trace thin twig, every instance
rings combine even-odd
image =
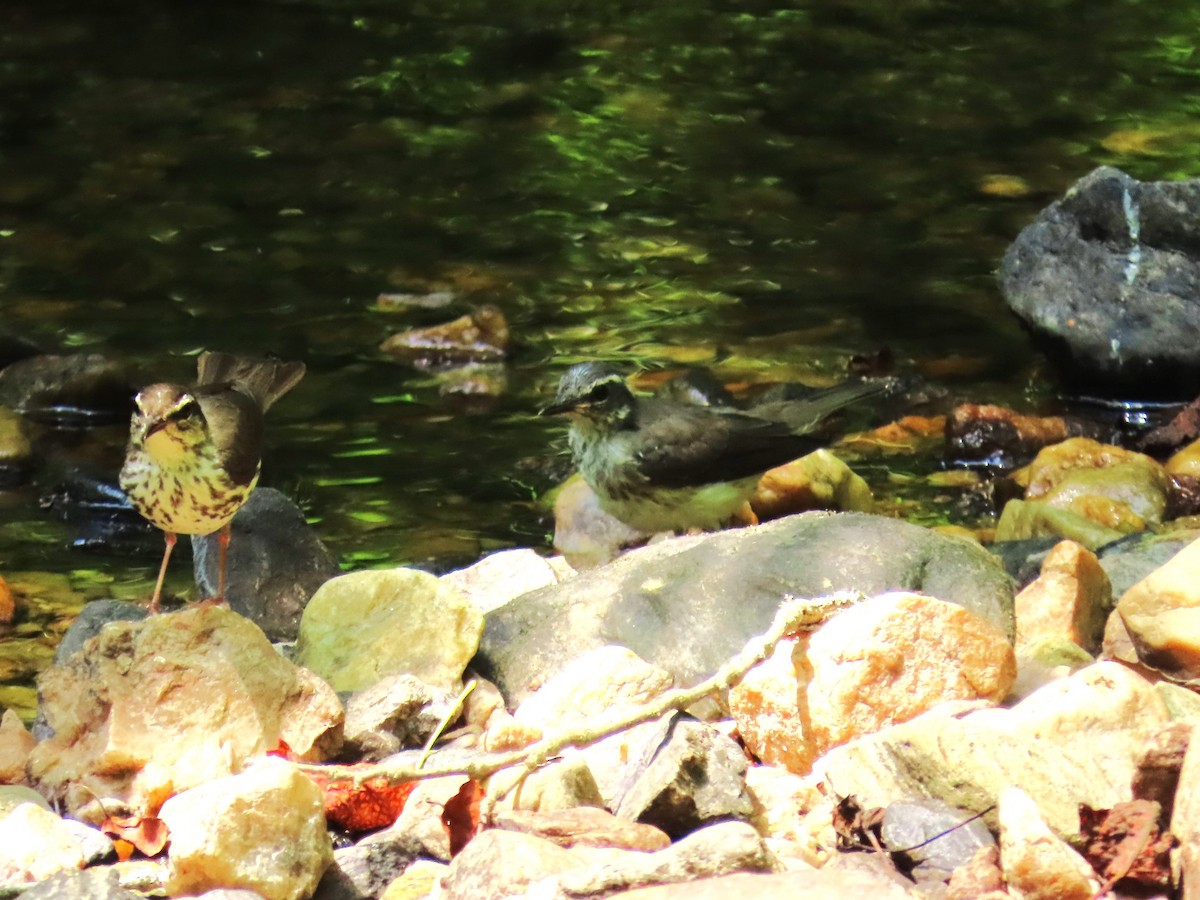
[[[416,769],[421,769],[428,758],[436,741],[444,732],[449,723],[458,715],[466,700],[476,687],[477,681],[472,679],[465,686],[458,696],[454,704],[447,711],[427,740],[422,749],[422,753],[416,764]]]

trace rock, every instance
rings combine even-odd
[[[1143,800],[1159,804],[1164,821],[1170,819],[1187,750],[1190,744],[1194,725],[1190,723],[1173,722],[1149,737],[1137,764],[1132,785],[1132,795],[1135,800]]]
[[[0,721],[0,784],[9,785],[16,784],[24,781],[26,776],[26,764],[30,753],[37,741],[26,729],[16,712],[6,708]]]
[[[420,858],[407,867],[402,874],[389,883],[380,897],[380,900],[423,900],[434,895],[442,878],[449,867],[445,864]]]
[[[78,840],[59,816],[35,803],[22,803],[0,819],[0,845],[5,849],[0,858],[0,888],[28,885],[63,870],[82,869],[85,864],[84,854]]]
[[[441,581],[459,590],[471,600],[482,613],[486,614],[523,593],[553,585],[564,579],[560,570],[531,549],[514,549],[491,554],[472,566],[442,575]]]
[[[574,474],[562,485],[554,499],[554,517],[555,527],[553,546],[576,570],[591,569],[611,561],[624,549],[644,542],[651,536],[634,529],[601,508],[599,498],[579,474]]]
[[[1117,603],[1116,612],[1121,618],[1139,660],[1178,681],[1193,682],[1200,680],[1200,540],[1189,545],[1145,578],[1127,590]]]
[[[1170,832],[1179,839],[1178,857],[1183,883],[1182,900],[1197,900],[1200,896],[1200,741],[1192,740],[1189,744],[1184,758],[1174,799],[1174,807],[1170,820]]]
[[[1011,542],[1024,541],[1049,536],[1054,538],[1070,540],[1094,550],[1121,538],[1123,533],[1115,529],[1106,527],[1079,513],[1054,507],[1042,501],[1010,500],[1004,507],[996,526],[995,537],[998,542]]]
[[[143,895],[122,887],[116,869],[109,867],[100,867],[79,871],[65,871],[57,873],[39,882],[21,894],[22,900],[142,900]]]
[[[282,739],[301,760],[322,761],[340,748],[342,709],[331,689],[313,674],[286,661],[272,647],[257,626],[226,608],[201,606],[136,622],[113,621],[66,662],[53,666],[39,677],[40,705],[55,736],[36,745],[30,757],[30,774],[48,795],[65,802],[74,815],[85,820],[128,806],[137,813],[156,808],[169,795],[241,770],[248,761],[278,747]]]
[[[583,860],[570,851],[550,841],[531,835],[491,828],[480,833],[455,857],[443,879],[443,896],[448,900],[494,900],[521,895],[537,881],[584,865]]]
[[[655,826],[624,820],[600,808],[583,807],[545,812],[510,810],[498,813],[495,822],[496,827],[534,835],[566,848],[577,846],[590,847],[613,847],[621,849],[651,852],[667,848],[671,842],[667,834]]]
[[[351,847],[340,849],[333,852],[333,864],[324,875],[313,900],[374,900],[424,852],[421,843],[411,835],[392,828],[364,837]]]
[[[673,687],[671,675],[662,668],[648,664],[625,647],[610,645],[588,651],[566,665],[521,703],[513,715],[519,723],[533,727],[544,733],[554,729],[568,729],[607,713],[614,715],[643,706]]]
[[[159,814],[171,832],[166,889],[171,896],[220,888],[252,889],[267,900],[294,900],[311,896],[333,856],[326,830],[323,792],[291,763],[272,756],[259,760],[239,774],[219,778],[173,796],[164,803]]]
[[[1001,898],[1010,896],[1003,890],[1004,886],[1003,876],[999,863],[999,850],[996,844],[985,847],[981,847],[967,864],[956,869],[948,883],[945,900],[978,900],[994,893]]]
[[[1119,598],[1131,587],[1167,562],[1185,547],[1200,538],[1200,530],[1164,533],[1163,534],[1145,533],[1131,534],[1104,546],[1098,552],[1099,560],[1110,580],[1114,597]]]
[[[774,870],[775,865],[761,838],[750,825],[742,822],[723,822],[703,828],[662,850],[649,854],[633,851],[609,851],[604,863],[598,866],[586,866],[564,872],[558,877],[560,890],[568,896],[606,895],[615,891],[647,885],[680,883],[738,872],[768,872]]]
[[[830,870],[797,871],[767,874],[741,873],[711,878],[705,878],[673,884],[636,889],[616,895],[621,900],[726,900],[738,897],[753,898],[757,900],[844,900],[848,897],[867,897],[873,900],[914,900],[921,895],[914,890],[907,890],[894,882],[883,877],[862,872]]]
[[[1083,426],[1058,416],[1041,417],[1024,414],[997,405],[960,404],[947,417],[945,427],[945,457],[956,462],[986,463],[1009,467],[1016,461],[1025,461],[1043,447],[1079,434],[1084,430]]]
[[[540,767],[526,778],[519,791],[508,795],[502,803],[500,808],[534,812],[549,812],[586,807],[604,808],[606,802],[595,777],[583,754],[564,753],[563,757]],[[497,787],[509,787],[512,769],[494,774],[490,784]]]
[[[344,755],[355,760],[378,760],[405,747],[421,746],[434,731],[455,700],[450,694],[427,685],[411,675],[404,674],[387,677],[367,688],[354,694],[347,700],[344,731]]]
[[[1037,806],[1027,793],[1016,787],[1009,787],[999,795],[997,815],[999,822],[1002,872],[1011,893],[1029,900],[1092,900],[1100,888],[1100,883],[1090,865],[1064,841],[1053,833],[1043,820]]]
[[[32,461],[33,451],[32,445],[26,433],[22,419],[15,411],[0,405],[0,488],[8,488],[24,482]]]
[[[1062,541],[1052,549],[1043,562],[1040,576],[1016,595],[1015,602],[1017,645],[1019,649],[1049,640],[1068,640],[1091,652],[1099,650],[1105,622],[1112,607],[1112,594],[1109,580],[1095,555],[1083,546],[1071,541]]]
[[[782,767],[763,764],[751,764],[744,775],[747,791],[753,805],[753,811],[749,821],[764,838],[794,841],[800,841],[807,837],[801,826],[801,811],[811,808],[818,800],[814,797],[815,791],[807,780],[788,771]],[[809,860],[814,865],[818,861],[814,854]]]
[[[755,757],[802,775],[808,772],[814,760],[828,749],[897,722],[906,721],[946,700],[982,700],[997,703],[1007,695],[1016,673],[1012,648],[998,628],[958,605],[917,594],[888,593],[861,602],[833,617],[814,632],[781,641],[772,656],[757,666],[730,690],[729,703],[741,737]]]
[[[470,313],[452,321],[426,328],[419,328],[392,335],[380,344],[379,351],[401,361],[422,368],[435,368],[473,363],[502,362],[507,355],[510,347],[509,327],[501,309],[492,305],[484,305]]]
[[[307,522],[303,513],[287,496],[272,488],[257,488],[233,519],[227,564],[226,598],[231,608],[258,624],[272,641],[291,641],[296,639],[302,612],[307,602],[320,586],[341,572],[336,561]],[[194,573],[201,597],[216,596],[218,577],[218,540],[216,535],[192,537]]]
[[[763,474],[750,501],[751,507],[761,522],[800,512],[817,509],[833,509],[847,511],[870,512],[875,504],[867,482],[852,471],[846,463],[826,449],[820,449],[790,463],[769,470]]]
[[[1051,361],[1067,381],[1095,390],[1130,391],[1142,397],[1155,388],[1172,395],[1197,391],[1200,351],[1178,336],[1195,333],[1200,327],[1200,269],[1190,249],[1198,245],[1195,211],[1200,207],[1196,181],[1138,182],[1117,169],[1102,166],[1088,174],[1041,214],[1038,221],[1024,229],[1005,254],[999,279],[1008,304],[1048,347]]]
[[[447,803],[456,796],[469,779],[464,775],[452,775],[426,779],[419,782],[409,795],[397,820],[388,830],[402,837],[407,844],[416,844],[419,848],[419,855],[446,862],[450,862],[451,854],[448,830],[441,821],[441,816]],[[332,872],[326,876],[326,882],[337,877]],[[335,870],[338,867],[335,853]]]
[[[53,425],[75,428],[124,422],[131,412],[134,390],[124,366],[102,355],[81,353],[66,356],[50,355],[35,356],[12,363],[0,371],[0,406],[8,407],[31,419]]]
[[[87,641],[99,634],[102,628],[110,622],[133,622],[145,620],[148,614],[145,606],[128,601],[109,599],[102,599],[87,603],[68,628],[55,651],[54,662],[59,665],[64,664],[76,653],[82,649]]]
[[[806,513],[754,528],[669,540],[632,552],[602,569],[582,573],[568,582],[522,595],[489,615],[475,664],[513,702],[521,702],[539,683],[588,650],[610,644],[625,645],[643,659],[670,672],[679,686],[691,685],[714,672],[750,639],[766,630],[784,596],[815,597],[846,589],[871,595],[890,590],[919,591],[971,609],[1011,635],[1012,582],[988,553],[978,546],[888,518],[852,513]]]
[[[297,661],[319,673],[338,691],[354,691],[369,687],[388,675],[409,674],[436,688],[455,693],[461,689],[461,675],[476,650],[484,623],[481,613],[461,592],[440,582],[434,575],[411,569],[359,571],[334,578],[318,589],[303,612],[297,649]]]
[[[887,806],[895,801],[932,797],[973,813],[985,810],[1006,786],[1018,786],[1034,797],[1047,824],[1065,838],[1079,832],[1078,805],[1084,803],[1100,810],[1129,799],[1132,779],[1147,738],[1168,722],[1167,709],[1148,681],[1117,663],[1101,662],[1043,687],[1010,709],[985,709],[967,712],[957,704],[947,702],[914,719],[828,751],[813,770],[840,796],[854,795],[864,807]]]
[[[24,803],[32,803],[48,811],[52,811],[50,804],[36,791],[31,788],[21,785],[1,785],[0,790],[0,819]]]
[[[995,840],[981,818],[969,821],[973,815],[938,801],[928,800],[901,801],[890,804],[885,811],[881,828],[881,836],[885,847],[892,853],[900,853],[913,863],[912,876],[919,882],[946,881],[957,868],[968,865],[980,848],[995,846]]]
[[[1050,549],[1059,544],[1059,540],[1054,534],[1026,539],[998,541],[993,542],[988,548],[991,553],[998,558],[1007,573],[1015,580],[1018,587],[1024,587],[1034,580],[1040,573],[1041,566]]]
[[[113,840],[98,829],[73,819],[62,819],[63,823],[79,843],[86,865],[91,865],[115,858],[116,852]]]
[[[665,743],[621,799],[615,811],[618,816],[655,826],[674,838],[680,837],[715,821],[735,818],[748,819],[754,810],[742,779],[748,762],[737,743],[706,724],[677,716],[669,729]]]

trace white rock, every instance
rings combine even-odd
[[[79,841],[58,816],[34,803],[22,803],[0,820],[0,886],[26,885],[44,879],[57,872],[82,869],[85,864],[84,853]]]
[[[1003,790],[998,800],[998,818],[1000,827],[1001,865],[1010,893],[1022,900],[1092,900],[1100,885],[1091,866],[1064,841],[1055,835],[1042,819],[1034,801],[1021,789],[1014,787]]]
[[[531,549],[514,549],[491,554],[470,567],[445,574],[439,580],[463,592],[485,614],[524,593],[557,583],[563,579],[554,565]]]

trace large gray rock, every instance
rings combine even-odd
[[[274,641],[290,641],[296,638],[303,609],[318,587],[341,572],[335,560],[306,521],[303,513],[286,495],[272,488],[258,488],[233,519],[227,564],[226,598],[232,609],[251,619]],[[215,596],[218,579],[218,543],[216,534],[192,538],[195,577],[202,596]]]
[[[1200,180],[1142,183],[1111,167],[1099,167],[1075,184],[1064,197],[1046,208],[1036,222],[1024,229],[1006,253],[1000,272],[1000,283],[1008,304],[1051,349],[1051,359],[1069,380],[1095,391],[1100,383],[1115,391],[1130,390],[1141,396],[1152,390],[1190,398],[1200,386],[1200,343],[1178,338],[1200,331]]]
[[[919,591],[971,609],[1012,637],[1013,582],[991,555],[976,544],[888,518],[857,513],[836,514],[819,512],[788,517],[759,527],[668,540],[629,553],[610,564],[563,583],[526,594],[489,614],[475,664],[515,705],[572,659],[600,646],[619,643],[674,675],[677,685],[691,685],[712,673],[752,637],[766,630],[784,597],[817,597],[837,591],[857,591],[869,596],[893,590]]]

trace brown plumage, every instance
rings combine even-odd
[[[230,521],[252,492],[259,475],[263,438],[263,412],[302,378],[305,368],[302,363],[237,357],[212,351],[199,356],[197,385],[189,387],[165,383],[151,385],[138,393],[120,484],[137,510],[165,533],[166,548],[149,608],[158,611],[167,564],[178,534],[202,535],[221,532],[217,600],[223,600],[226,553]]]

